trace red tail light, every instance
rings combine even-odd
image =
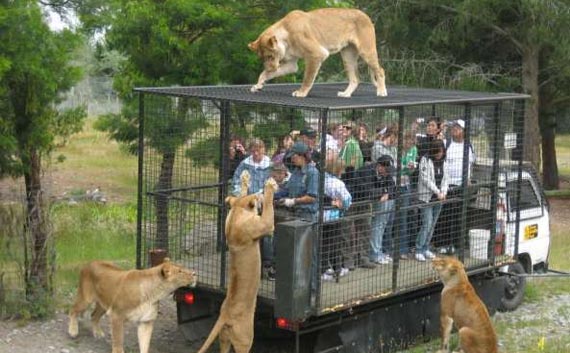
[[[290,327],[291,325],[291,323],[285,318],[277,318],[276,321],[276,326],[281,329],[286,329]]]
[[[195,300],[195,297],[193,292],[186,292],[183,297],[183,301],[187,304],[191,305],[194,304]]]

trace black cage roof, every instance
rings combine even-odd
[[[301,86],[297,84],[274,84],[266,85],[263,90],[254,93],[250,92],[251,85],[228,85],[210,86],[168,87],[135,88],[135,92],[182,97],[192,97],[211,100],[223,100],[236,102],[275,105],[298,108],[335,110],[365,108],[385,108],[425,104],[445,103],[450,104],[495,102],[504,100],[527,99],[529,95],[510,93],[496,93],[420,88],[396,87],[397,86],[388,87],[388,97],[376,97],[376,88],[371,84],[361,83],[350,99],[337,97],[337,92],[342,91],[346,88],[347,83],[321,83],[313,86],[307,97],[303,98],[292,97],[292,92]]]

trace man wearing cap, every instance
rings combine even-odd
[[[313,129],[309,127],[302,129],[299,134],[299,139],[308,147],[310,151],[313,151],[317,149],[316,142],[317,132]]]
[[[446,142],[446,154],[445,173],[448,179],[449,188],[447,199],[451,200],[458,197],[462,197],[463,189],[463,179],[464,175],[468,184],[472,168],[475,161],[475,154],[471,144],[465,142],[464,136],[465,122],[462,118],[451,122],[451,139]],[[453,202],[444,205],[440,217],[441,224],[433,239],[436,246],[440,246],[440,252],[448,254],[453,254],[459,244],[460,232],[458,219],[461,217],[461,203]],[[464,167],[464,148],[468,147],[468,162]]]
[[[446,154],[447,170],[450,185],[460,186],[462,185],[464,168],[463,164],[464,150],[465,145],[464,134],[465,122],[461,118],[452,122],[451,127],[451,140],[447,143]],[[468,144],[469,149],[468,153],[467,178],[468,181],[471,172],[472,166],[475,161],[475,155],[472,146]]]
[[[309,148],[305,143],[298,141],[292,147],[288,154],[293,166],[289,180],[287,184],[288,193],[287,198],[282,199],[281,204],[293,210],[297,217],[310,221],[316,221],[318,210],[318,187],[319,173],[315,166],[311,161],[309,154],[310,152]]]
[[[394,200],[396,188],[394,177],[394,162],[392,157],[388,155],[381,155],[377,160],[375,165],[365,166],[359,171],[359,196],[365,196],[368,200],[372,201],[372,209],[371,232],[369,242],[369,261],[373,263],[384,264],[389,264],[392,260],[387,250],[382,247],[384,236],[389,237],[391,233],[390,227],[394,216]]]

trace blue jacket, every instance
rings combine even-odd
[[[233,186],[232,194],[235,196],[239,196],[241,192],[241,182],[240,177],[242,172],[245,170],[249,171],[251,183],[247,194],[251,194],[259,192],[263,192],[265,181],[269,178],[271,171],[271,161],[269,157],[265,156],[262,158],[261,162],[257,163],[254,162],[251,156],[249,156],[242,161],[238,166],[233,176],[232,182]]]

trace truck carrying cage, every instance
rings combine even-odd
[[[272,238],[261,242],[264,266],[258,297],[260,304],[271,307],[275,316],[297,322],[433,286],[437,280],[429,262],[432,252],[458,255],[469,273],[483,272],[512,262],[517,253],[518,228],[506,229],[506,221],[520,217],[524,210],[506,215],[500,211],[506,202],[524,204],[520,190],[523,149],[524,105],[527,95],[390,87],[387,97],[376,97],[374,86],[362,84],[350,99],[336,97],[345,84],[316,84],[308,97],[301,99],[290,96],[296,84],[267,85],[262,92],[251,93],[248,86],[222,86],[139,88],[140,104],[138,252],[137,267],[149,267],[154,256],[165,255],[199,273],[199,288],[223,295],[227,286],[228,257],[223,226],[228,210],[223,200],[234,191],[238,165],[248,162],[249,147],[268,157],[252,163],[254,171],[266,168],[265,161],[271,158],[269,173],[296,172],[282,143],[288,135],[310,147],[310,164],[318,171],[314,218],[310,222],[291,210],[276,203],[276,228]],[[439,198],[442,180],[434,180],[439,190],[428,187],[421,170],[436,154],[428,126],[435,116],[440,129],[438,138],[448,153],[444,158],[450,166],[446,196]],[[351,195],[350,206],[339,202],[340,197],[327,183],[332,180]],[[516,176],[507,186],[504,176],[507,169]],[[509,199],[498,191],[509,187]],[[391,190],[385,189],[388,178],[394,182]],[[464,139],[454,136],[459,127]],[[418,156],[408,153],[414,145]],[[434,222],[426,222],[428,213]]]

